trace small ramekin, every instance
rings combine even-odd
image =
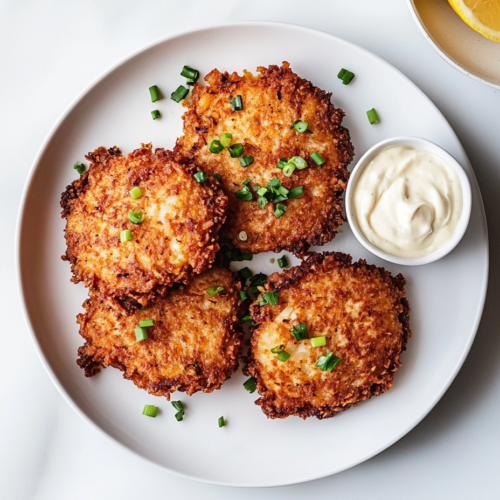
[[[379,257],[390,262],[403,265],[424,265],[438,260],[444,257],[456,247],[465,233],[469,222],[471,211],[471,188],[467,175],[461,165],[444,149],[430,141],[418,137],[402,136],[384,140],[375,145],[366,152],[357,163],[351,174],[346,191],[345,202],[348,221],[353,232],[358,241],[368,250]],[[356,184],[361,174],[374,157],[385,148],[398,145],[404,145],[431,152],[442,158],[458,175],[462,189],[463,201],[462,213],[453,236],[449,242],[431,254],[416,258],[409,258],[396,256],[382,250],[374,245],[363,235],[354,212],[352,200]]]

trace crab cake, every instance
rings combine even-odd
[[[387,391],[392,387],[394,371],[401,365],[400,356],[410,336],[409,309],[404,290],[405,278],[400,274],[394,278],[389,272],[361,261],[352,264],[350,255],[326,252],[322,254],[311,253],[300,266],[270,276],[266,292],[279,294],[270,302],[280,301],[278,305],[251,305],[251,312],[255,325],[245,372],[255,378],[260,397],[256,402],[269,418],[284,418],[293,414],[302,418],[315,416],[319,419],[328,418],[362,401]]]
[[[209,392],[219,388],[237,368],[242,336],[240,319],[245,312],[238,293],[241,287],[235,276],[228,270],[215,267],[193,278],[189,285],[177,285],[170,290],[166,297],[160,297],[144,310],[136,304],[95,293],[84,303],[85,313],[78,316],[81,336],[86,340],[85,345],[79,348],[77,362],[88,377],[95,375],[101,367],[113,366],[123,371],[125,379],[131,380],[139,387],[154,395],[169,397],[176,389],[190,395],[198,391]],[[152,320],[153,326],[147,328],[147,339],[138,342],[135,331],[143,320]],[[224,288],[214,295],[210,295],[218,287]],[[144,332],[138,330],[139,337]]]
[[[221,230],[221,241],[249,253],[287,250],[301,255],[310,245],[323,245],[333,239],[340,224],[344,221],[342,197],[349,174],[347,168],[354,154],[348,130],[340,125],[345,113],[331,104],[331,95],[296,75],[285,61],[282,66],[258,67],[258,77],[244,70],[244,75],[222,73],[215,69],[205,77],[208,86],[195,85],[184,118],[184,136],[178,139],[175,150],[188,162],[193,162],[210,175],[221,174],[224,190],[229,199],[227,222]],[[303,196],[289,200],[270,190],[264,196],[256,192],[266,186],[274,177],[286,191],[303,186]],[[213,141],[221,140],[224,133],[232,134],[232,152],[238,157],[232,157],[228,148],[214,155],[209,149]],[[296,168],[288,177],[277,166],[281,159],[289,160],[299,156],[302,169]],[[242,110],[234,111],[230,100],[241,96]],[[299,120],[307,124],[295,124],[302,132],[290,127]],[[244,186],[246,178],[250,184]],[[233,101],[238,110],[238,102]]]
[[[124,157],[116,147],[109,150],[100,148],[85,157],[92,163],[89,170],[66,189],[62,196],[62,217],[67,219],[65,232],[67,251],[63,259],[70,261],[75,283],[83,281],[87,287],[95,288],[103,293],[121,298],[129,296],[145,304],[156,296],[164,294],[167,287],[176,282],[185,282],[191,274],[201,272],[211,266],[218,248],[217,240],[219,228],[224,221],[227,199],[215,178],[199,183],[194,176],[194,170],[175,161],[171,152],[159,148],[153,153],[150,144],[142,147]]]

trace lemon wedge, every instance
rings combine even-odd
[[[484,36],[495,41],[500,41],[500,0],[448,0],[450,5],[466,24]]]

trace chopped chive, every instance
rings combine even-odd
[[[160,94],[159,88],[155,85],[150,87],[149,86],[149,90],[152,102],[155,102],[161,99]]]
[[[155,418],[157,416],[159,408],[153,405],[145,405],[143,409],[143,410],[142,414],[147,416]]]
[[[143,341],[149,338],[148,337],[148,336],[146,328],[140,327],[141,326],[135,328],[136,341],[139,342]]]
[[[221,152],[224,148],[220,140],[214,140],[210,143],[209,147],[209,151],[214,154],[217,154]]]
[[[379,118],[377,113],[375,109],[373,108],[370,110],[366,112],[367,116],[370,123],[371,124],[379,123]]]
[[[293,129],[300,133],[303,133],[307,131],[308,127],[308,123],[300,120],[296,120],[290,128],[291,129]]]
[[[253,197],[252,193],[248,187],[249,186],[245,186],[240,190],[235,192],[234,194],[237,198],[242,200],[243,201],[252,201]]]
[[[175,417],[177,421],[181,421],[183,420],[184,412],[185,411],[180,411],[175,414]]]
[[[188,79],[196,81],[199,77],[199,71],[188,66],[184,66],[181,72],[181,76],[182,76]]]
[[[314,152],[310,155],[311,157],[311,158],[317,165],[321,165],[325,163],[326,159],[325,161],[318,152]]]
[[[242,252],[241,254],[242,260],[247,261],[252,261],[253,259],[253,254],[249,252]]]
[[[280,268],[284,268],[288,266],[288,260],[286,255],[283,255],[282,257],[278,259],[278,264]]]
[[[186,79],[186,83],[188,86],[192,86],[196,83],[197,79],[192,79],[188,78]]]
[[[306,323],[298,323],[292,327],[291,333],[295,338],[298,341],[304,340],[309,338],[309,336]]]
[[[287,209],[287,206],[283,204],[279,203],[278,203],[275,208],[274,215],[278,218],[282,217],[285,213]]]
[[[236,143],[228,148],[229,153],[232,158],[239,158],[244,152],[244,148],[242,144],[240,143]]]
[[[239,234],[239,239],[242,241],[247,241],[248,237],[247,233],[245,231],[241,231]]]
[[[180,401],[172,401],[171,403],[175,410],[176,410],[179,412],[184,412],[185,410],[182,402]]]
[[[233,111],[239,111],[243,110],[242,96],[241,95],[237,95],[237,96],[231,99],[230,101],[232,108]]]
[[[316,337],[310,338],[310,340],[311,346],[316,348],[317,347],[325,346],[326,344],[326,337],[324,336],[319,336],[321,337]]]
[[[250,393],[251,393],[255,392],[256,388],[256,379],[253,377],[251,377],[243,383],[243,387]]]
[[[303,196],[304,192],[303,191],[303,186],[299,186],[294,188],[293,188],[289,191],[288,196],[288,198],[289,200],[298,198]]]
[[[252,271],[247,267],[240,269],[237,273],[240,278],[240,279],[245,281],[252,277],[253,275]]]
[[[242,183],[244,186],[248,186],[250,182],[250,181],[249,179],[245,179]]]
[[[267,275],[262,273],[258,273],[250,278],[250,285],[253,287],[257,287],[261,286],[262,287],[266,285],[268,277]]]
[[[200,172],[196,172],[194,175],[195,178],[198,183],[202,183],[206,181],[208,178],[207,174],[203,171],[198,171]]]
[[[216,174],[212,174],[212,178],[213,177],[219,181],[220,182],[222,182],[222,176],[220,174],[214,173]]]
[[[232,138],[232,134],[230,133],[223,133],[221,136],[221,137],[220,141],[223,147],[229,147],[231,144]]]
[[[284,351],[284,346],[285,345],[281,344],[275,347],[270,350],[271,353],[277,354]]]
[[[241,320],[242,323],[246,322],[251,321],[252,318],[251,315],[248,315],[244,316]]]
[[[122,230],[120,233],[120,239],[121,243],[123,243],[127,241],[131,241],[134,239],[130,230],[126,229],[127,230]]]
[[[160,116],[160,111],[158,110],[153,110],[152,112],[151,110],[151,114],[154,121],[155,120],[159,118],[160,118],[161,114]]]
[[[296,166],[293,162],[289,161],[284,167],[283,170],[283,174],[288,177],[292,177],[291,176],[296,168]]]
[[[223,416],[221,416],[218,420],[218,424],[219,428],[224,427],[226,424],[225,420]]]
[[[239,159],[239,160],[242,167],[246,167],[250,165],[254,162],[254,157],[250,155],[246,155]]]
[[[249,298],[249,297],[246,291],[242,290],[243,291],[239,291],[239,295],[241,300],[243,301]]]
[[[277,292],[267,292],[263,294],[263,298],[267,304],[272,305],[278,305],[279,303],[279,293]]]
[[[81,176],[84,172],[85,174],[86,169],[85,165],[81,163],[77,162],[73,165],[73,167]]]
[[[134,199],[138,199],[141,195],[142,197],[142,192],[141,188],[137,187],[133,187],[129,192],[131,196]]]
[[[272,265],[275,261],[275,259],[274,258],[270,258],[270,263],[272,263]]]
[[[144,320],[140,320],[139,325],[140,327],[144,328],[148,327],[152,327],[154,324],[154,320],[152,319],[148,319]]]
[[[283,351],[277,354],[277,359],[282,362],[286,362],[290,357],[290,354],[287,352],[285,351]]]
[[[281,158],[277,165],[278,170],[279,169],[283,169],[288,161],[289,160],[285,158]]]
[[[146,310],[146,306],[141,305],[140,308],[140,310]]]
[[[352,80],[354,78],[355,74],[350,71],[343,68],[342,68],[338,74],[337,77],[342,80],[344,85],[348,85]]]
[[[258,195],[261,196],[262,196],[268,192],[267,188],[263,187],[264,188],[260,188],[257,192]]]
[[[171,95],[171,99],[178,103],[182,100],[188,95],[189,91],[189,89],[188,89],[182,85],[180,85]]]
[[[226,251],[226,257],[231,261],[249,261],[253,260],[253,254],[249,252],[242,252],[238,249],[231,249]]]
[[[258,204],[259,208],[263,209],[268,202],[268,200],[264,197],[259,197],[258,202]]]
[[[300,156],[293,156],[295,157],[291,158],[289,162],[293,162],[297,168],[297,169],[301,170],[307,168],[308,166],[307,161],[303,158]]]
[[[330,372],[341,362],[342,358],[337,357],[333,353],[328,350],[326,355],[319,357],[315,365],[322,370]]]
[[[139,224],[143,222],[144,220],[144,212],[141,210],[131,210],[128,215],[128,217],[129,221],[135,224]]]
[[[224,290],[224,287],[220,286],[210,286],[206,291],[209,296],[214,296]]]

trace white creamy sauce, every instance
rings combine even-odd
[[[463,202],[461,185],[457,174],[449,164],[433,153],[408,146],[392,146],[383,150],[367,165],[357,181],[352,198],[354,213],[360,229],[364,235],[373,245],[386,252],[399,257],[416,258],[431,254],[443,246],[452,238],[462,213]]]

